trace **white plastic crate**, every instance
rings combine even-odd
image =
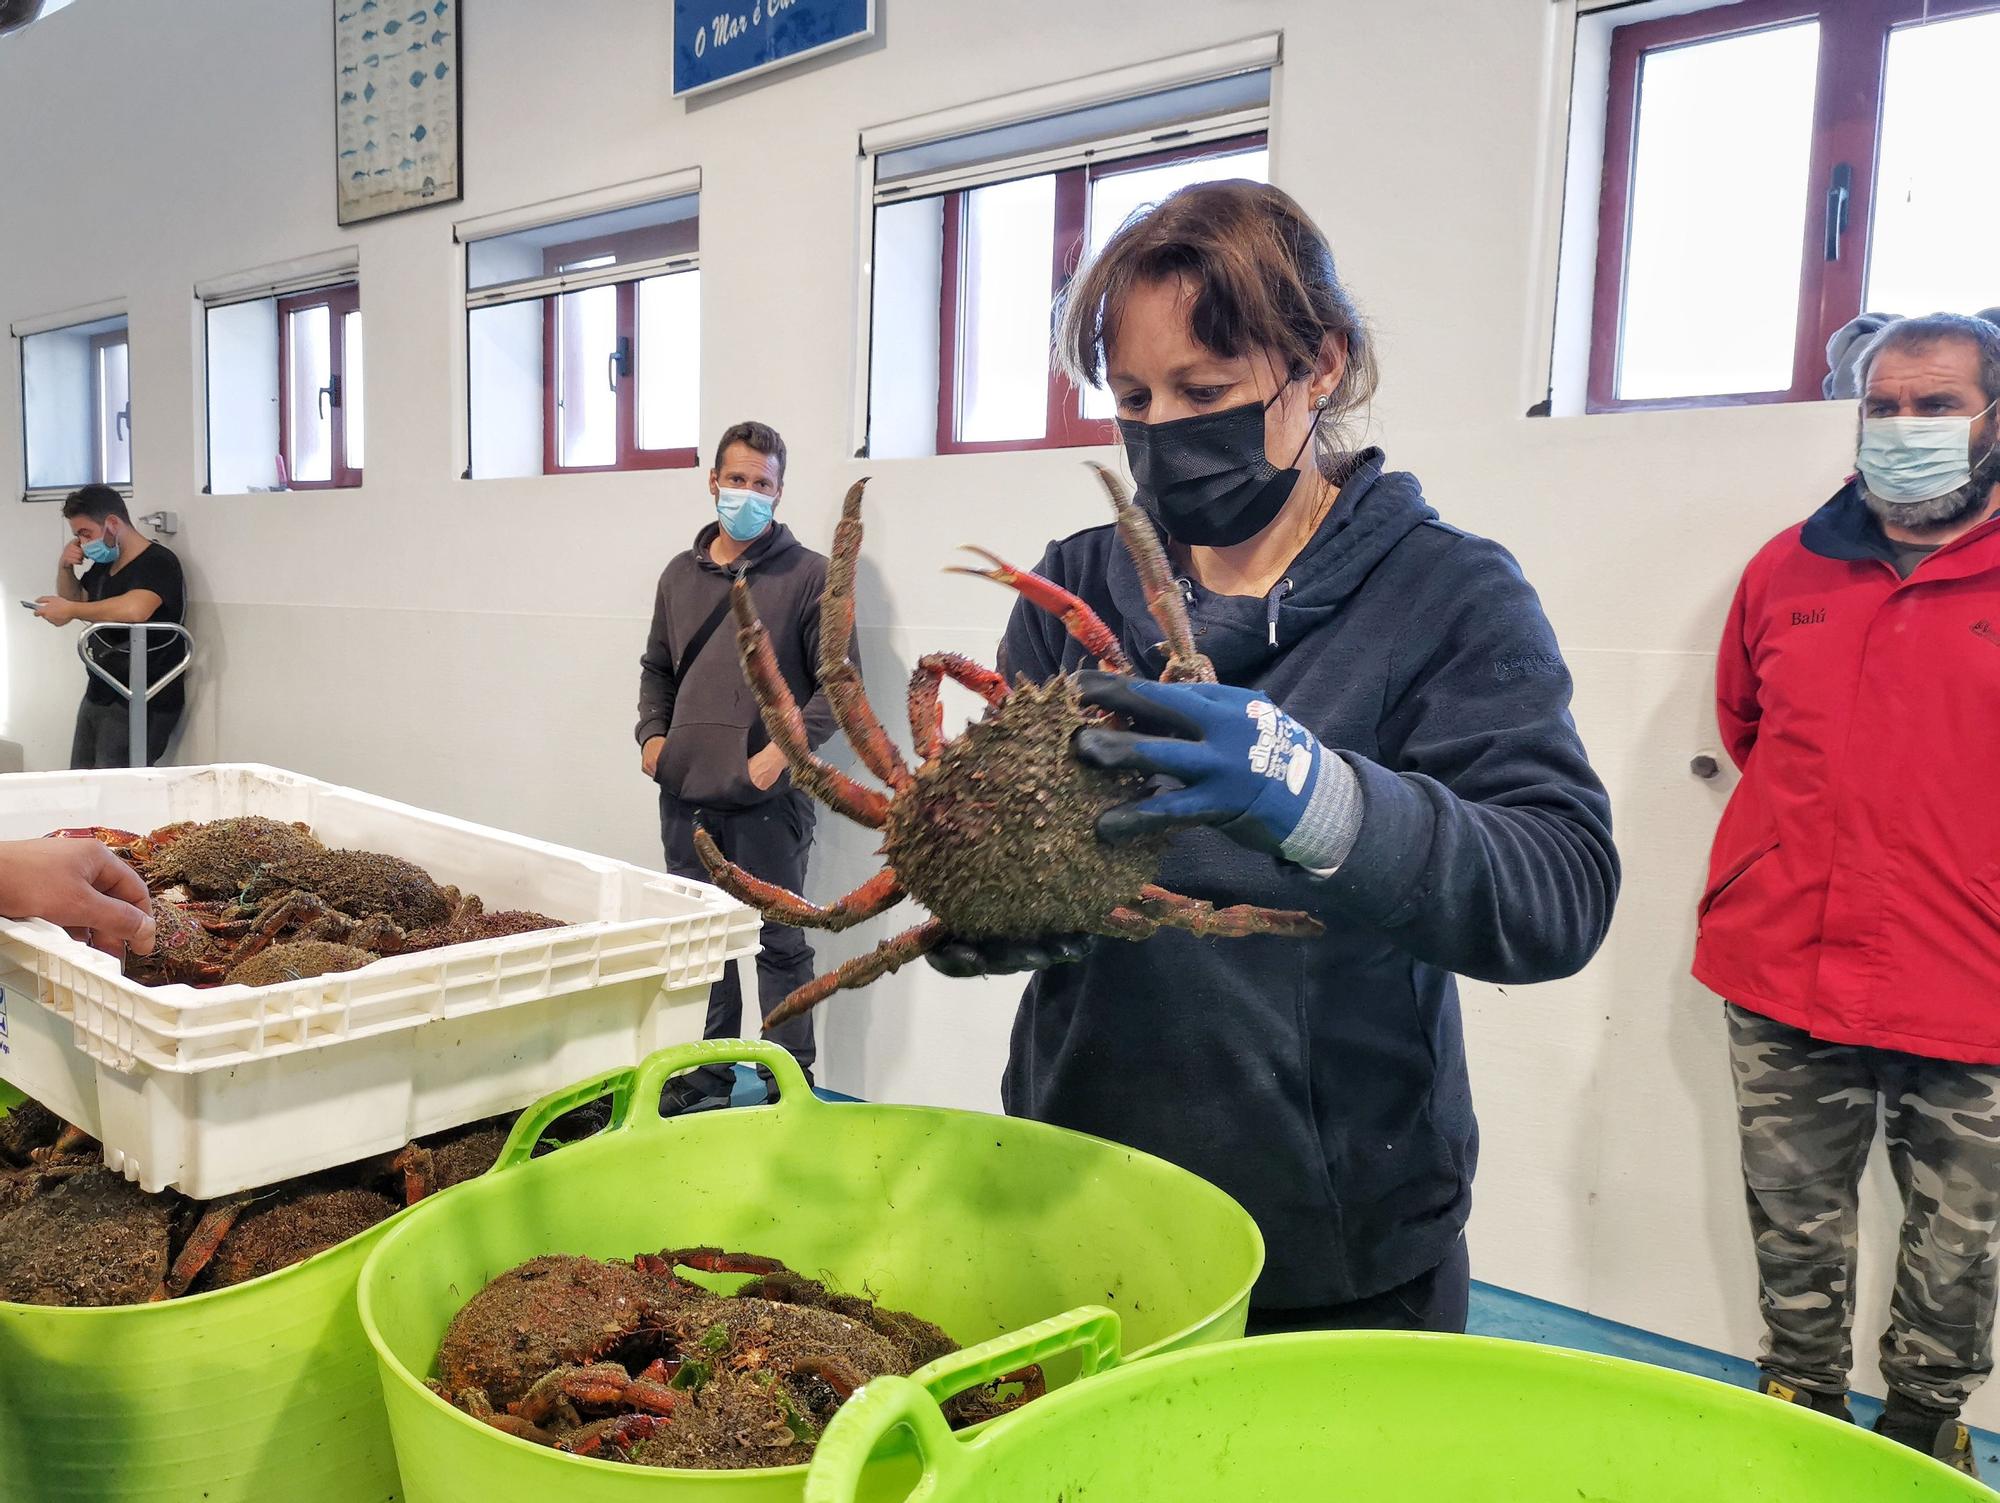
[[[306,823],[329,846],[382,851],[420,864],[439,882],[480,894],[489,910],[531,908],[574,925],[379,961],[355,971],[268,987],[145,987],[125,979],[118,964],[46,923],[0,920],[0,1077],[102,1140],[108,1162],[150,1191],[170,1187],[206,1200],[395,1149],[415,1137],[521,1107],[557,1087],[701,1035],[708,989],[729,962],[756,954],[759,917],[715,888],[472,824],[264,766],[228,766],[0,776],[0,839],[34,838],[57,828],[105,825],[143,833],[171,822],[253,815]]]

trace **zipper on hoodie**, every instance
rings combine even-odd
[[[1294,590],[1294,581],[1287,576],[1275,586],[1266,598],[1268,645],[1274,648],[1279,645],[1278,628],[1279,613],[1282,600]]]

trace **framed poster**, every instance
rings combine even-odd
[[[684,96],[759,74],[874,35],[876,0],[674,0],[673,95]]]
[[[335,115],[338,221],[343,226],[462,197],[460,0],[332,0],[334,17]]]

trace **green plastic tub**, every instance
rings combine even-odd
[[[400,1495],[375,1363],[355,1312],[354,1287],[368,1252],[391,1223],[292,1268],[233,1288],[153,1305],[71,1310],[0,1302],[0,1498],[21,1503],[386,1503]]]
[[[1093,1377],[971,1432],[952,1434],[927,1389],[906,1379],[879,1378],[851,1399],[827,1430],[809,1473],[805,1503],[851,1503],[870,1494],[878,1453],[907,1454],[913,1438],[922,1473],[909,1497],[927,1503],[1216,1503],[1220,1500],[1312,1500],[1317,1503],[1994,1503],[1992,1493],[1951,1469],[1856,1427],[1737,1388],[1627,1361],[1493,1339],[1396,1333],[1311,1333],[1208,1346]],[[975,1371],[1006,1371],[1009,1363],[1078,1343],[1102,1354],[1109,1312],[1082,1311],[960,1357]]]
[[[1247,1213],[1219,1190],[1181,1169],[1127,1148],[1033,1122],[953,1110],[820,1102],[786,1052],[763,1042],[721,1041],[662,1050],[633,1071],[588,1082],[529,1109],[495,1171],[436,1205],[403,1215],[377,1246],[360,1278],[360,1319],[382,1363],[384,1393],[408,1503],[608,1503],[639,1498],[750,1503],[800,1497],[804,1467],[729,1472],[647,1469],[557,1453],[506,1435],[461,1413],[424,1387],[445,1329],[459,1308],[495,1276],[537,1255],[557,1252],[612,1258],[694,1244],[777,1256],[799,1271],[936,1321],[961,1342],[978,1344],[1094,1300],[1123,1317],[1126,1358],[1242,1335],[1250,1292],[1264,1260],[1261,1238]],[[759,1062],[775,1076],[781,1097],[774,1105],[659,1118],[660,1091],[672,1074],[702,1063]],[[606,1092],[614,1096],[613,1128],[548,1159],[519,1162],[543,1122]],[[915,1475],[913,1453],[872,1468],[869,1485],[898,1497]],[[956,1388],[981,1381],[960,1362]]]

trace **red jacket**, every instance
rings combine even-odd
[[[1906,582],[1888,561],[1881,531],[1851,484],[1805,523],[1773,539],[1749,564],[1733,603],[1718,658],[1717,705],[1724,743],[1743,775],[1718,828],[1700,914],[1694,975],[1727,1000],[1832,1042],[1868,1045],[1963,1062],[2000,1063],[2000,519],[1991,520],[1928,558]]]

